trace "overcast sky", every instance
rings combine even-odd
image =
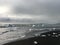
[[[14,20],[18,20],[19,18],[19,22],[22,23],[59,23],[60,21],[60,0],[0,0],[0,18],[9,18]]]

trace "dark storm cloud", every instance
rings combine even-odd
[[[60,0],[0,0],[0,5],[10,5],[12,7],[12,11],[11,9],[12,13],[17,14],[25,14],[38,15],[59,15],[60,13]]]
[[[16,5],[16,6],[14,6],[14,10],[13,10],[15,14],[29,14],[34,17],[36,16],[40,16],[35,19],[33,21],[35,21],[35,22],[48,22],[48,23],[57,23],[60,22],[60,0],[33,0],[33,1],[31,1],[31,0],[27,1],[27,0],[25,0],[25,3],[23,5]],[[42,19],[41,19],[41,15],[43,15]],[[45,18],[44,17],[45,16]],[[41,21],[41,20],[43,20]],[[32,2],[32,3],[31,3]],[[39,18],[40,17],[40,18]],[[48,17],[48,18],[47,17]],[[38,20],[39,19],[39,20]]]
[[[20,21],[20,22],[27,22],[28,23],[30,22],[30,23],[33,23],[35,22],[38,23],[38,22],[57,23],[57,22],[60,22],[60,0],[0,0],[0,5],[8,5],[11,6],[12,9],[11,10],[10,12],[11,12],[11,14],[9,14],[10,15],[12,14],[12,15],[17,15],[17,19],[19,15],[21,17],[22,14],[22,17],[26,16],[26,18],[22,18]],[[33,18],[30,18],[28,19],[27,17],[29,17],[29,16]],[[23,19],[25,19],[24,21]],[[28,15],[28,16],[27,16]],[[12,16],[11,16],[12,17]],[[27,18],[27,19],[26,18]]]
[[[25,4],[16,6],[14,6],[14,13],[18,14],[22,13],[23,14],[27,14],[36,15],[40,15],[44,13],[45,13],[46,9],[44,8],[46,8],[46,4],[38,2],[38,0],[32,0],[34,1],[28,0],[30,1],[26,1]]]
[[[18,14],[23,13],[21,14],[25,14],[38,15],[59,15],[60,13],[60,4],[59,6],[60,2],[59,0],[50,0],[52,1],[48,0],[43,1],[45,0],[41,1],[43,0],[38,1],[40,0],[32,0],[34,1],[28,0],[30,1],[25,0],[25,4],[21,5],[15,5],[14,8],[14,13]],[[32,1],[32,5],[31,3]]]

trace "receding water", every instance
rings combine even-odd
[[[10,27],[6,28],[0,28],[0,44],[6,43],[7,42],[12,41],[16,39],[23,38],[24,36],[25,31],[26,32],[28,28],[24,28],[20,27],[22,28],[18,27]]]

